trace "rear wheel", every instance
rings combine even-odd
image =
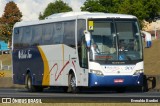
[[[42,92],[43,91],[43,87],[41,86],[36,86],[32,85],[32,79],[30,75],[28,73],[26,76],[26,84],[25,84],[27,89],[28,89],[29,92]]]
[[[76,85],[76,79],[74,74],[69,74],[68,80],[69,84],[68,82],[68,88],[67,92],[78,93],[79,91],[79,90]]]

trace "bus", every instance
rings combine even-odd
[[[25,85],[28,90],[32,92],[37,91],[42,91],[46,87],[63,87],[65,91],[74,93],[78,92],[81,87],[87,88],[114,87],[119,92],[124,92],[126,87],[132,86],[133,87],[142,87],[143,85],[144,66],[143,57],[143,53],[142,40],[139,26],[137,18],[135,16],[123,14],[100,13],[80,12],[67,12],[65,13],[60,13],[49,16],[46,19],[42,20],[23,22],[19,22],[14,25],[13,31],[12,48],[13,82],[14,84],[18,84]]]

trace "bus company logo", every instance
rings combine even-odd
[[[2,98],[2,103],[12,103],[11,98]]]
[[[123,67],[111,66],[106,66],[105,68],[110,71],[114,71],[123,70]]]
[[[105,66],[105,70],[106,69],[110,71],[117,71],[115,72],[120,71],[132,71],[133,70],[135,66]]]
[[[126,71],[133,70],[135,66],[126,66],[125,69]]]
[[[30,50],[20,50],[18,53],[18,58],[21,59],[28,59],[32,58],[32,53],[31,55]]]
[[[2,103],[34,103],[34,104],[38,103],[42,103],[42,99],[38,99],[26,98],[27,99],[23,98],[24,99],[18,98],[2,98]]]

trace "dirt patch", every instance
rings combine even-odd
[[[20,88],[25,86],[23,85],[21,85],[13,84],[12,76],[12,72],[9,70],[1,70],[0,73],[0,87],[3,88]]]
[[[12,72],[9,70],[1,70],[0,73],[0,77],[12,77]]]
[[[5,65],[11,65],[11,54],[2,54],[4,55],[0,55],[0,61],[2,61],[2,64]]]
[[[24,85],[19,85],[13,84],[13,81],[11,77],[0,77],[0,88],[24,88]]]
[[[144,71],[146,75],[158,75],[159,74],[160,76],[160,66],[159,68],[160,62],[160,51],[159,47],[160,43],[160,40],[154,40],[152,43],[152,47],[150,48],[144,48]]]

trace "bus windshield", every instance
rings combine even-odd
[[[89,31],[91,32],[91,38],[92,36],[91,43],[92,41],[90,55],[90,60],[97,61],[105,62],[114,61],[126,61],[137,60],[141,60],[143,56],[142,55],[142,45],[140,31],[138,25],[138,23],[136,19],[117,19],[113,20],[91,20],[94,22],[94,26],[93,30]]]

